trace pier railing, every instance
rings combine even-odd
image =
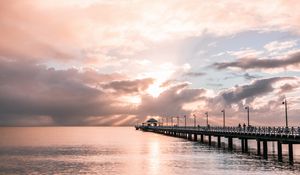
[[[216,132],[229,133],[236,134],[240,133],[241,134],[251,134],[258,135],[279,136],[300,136],[300,127],[288,127],[290,128],[284,127],[264,127],[266,126],[260,127],[256,127],[252,126],[246,127],[210,127],[200,126],[196,127],[186,126],[188,127],[180,126],[140,126],[142,127],[146,127],[149,129],[159,130],[162,129],[172,130],[183,131],[197,131]]]

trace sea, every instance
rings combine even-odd
[[[226,147],[226,140],[224,140],[221,148],[184,139],[167,136],[149,132],[145,132],[137,130],[133,127],[0,127],[0,174],[31,174],[35,175],[44,174],[86,174],[90,175],[94,174],[105,175],[197,175],[233,175],[237,174],[250,175],[277,175],[300,174],[300,148],[296,145],[294,146],[295,160],[294,166],[288,163],[287,152],[287,147],[283,145],[284,162],[278,164],[276,154],[276,143],[269,142],[269,157],[267,161],[255,155],[256,149],[256,144],[254,141],[249,143],[250,153],[241,153],[239,145],[239,140],[234,140],[234,151],[229,151]]]

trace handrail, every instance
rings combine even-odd
[[[217,132],[227,133],[244,134],[254,134],[259,135],[278,136],[300,136],[300,127],[269,127],[265,126],[259,127],[254,126],[238,127],[224,127],[212,126],[214,127],[208,126],[200,126],[196,127],[190,126],[183,127],[185,126],[135,126],[138,127],[143,127],[151,129],[158,129],[156,130],[163,129],[169,129],[167,130],[174,129],[184,131],[196,131]]]

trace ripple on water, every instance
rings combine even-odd
[[[123,174],[138,175],[142,174],[161,175],[169,174],[180,175],[186,175],[201,174],[210,175],[242,174],[259,175],[278,174],[282,175],[291,174],[300,174],[299,166],[290,166],[286,163],[277,163],[271,155],[268,161],[261,159],[253,154],[248,155],[233,151],[233,152],[222,148],[210,147],[204,144],[194,142],[190,142],[183,139],[169,137],[151,133],[147,133],[136,131],[132,128],[100,128],[60,128],[58,135],[56,128],[47,128],[47,132],[42,128],[23,128],[15,129],[20,136],[16,136],[16,132],[12,137],[5,137],[13,140],[6,140],[0,136],[0,174],[103,174],[108,175]],[[42,135],[43,139],[33,133],[46,132],[47,134]],[[22,141],[14,140],[15,138],[25,137],[26,143]],[[31,129],[31,136],[26,135],[28,129]],[[6,135],[12,132],[1,129],[1,132],[7,132]],[[40,143],[29,139],[41,139]],[[75,134],[80,129],[80,137]],[[44,138],[51,138],[50,141]]]

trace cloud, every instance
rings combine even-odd
[[[3,125],[15,122],[19,124],[19,120],[23,121],[25,119],[29,121],[34,118],[47,119],[49,125],[79,125],[84,123],[87,116],[102,116],[123,113],[131,110],[128,108],[126,109],[119,106],[119,101],[115,99],[112,95],[106,93],[96,88],[96,84],[100,82],[107,81],[107,75],[103,75],[99,74],[97,80],[96,76],[90,77],[90,73],[86,74],[73,69],[65,70],[57,70],[43,66],[39,66],[24,62],[15,62],[0,60],[0,99],[1,111],[0,116],[1,124]],[[92,79],[96,80],[92,85],[90,81]],[[114,75],[111,75],[111,79],[113,80]],[[44,121],[40,123],[46,124]]]
[[[221,93],[221,95],[227,105],[231,105],[231,104],[240,102],[241,100],[248,99],[252,100],[256,97],[261,95],[273,92],[274,89],[272,85],[276,82],[289,79],[294,79],[291,77],[273,77],[275,78],[261,79],[253,81],[254,82],[248,85],[238,86],[237,85],[234,89],[226,91]]]
[[[144,119],[148,116],[176,115],[191,112],[182,108],[184,104],[198,100],[205,90],[201,89],[189,89],[187,83],[179,84],[169,84],[161,94],[157,97],[153,97],[146,93],[147,88],[153,83],[153,78],[137,79],[131,79],[115,74],[100,74],[92,70],[80,71],[76,69],[58,70],[41,65],[34,64],[24,61],[15,61],[0,59],[0,104],[1,108],[0,115],[0,125],[4,126],[9,125],[72,125],[124,125],[133,124]],[[133,104],[125,98],[141,97],[141,102],[137,104]]]
[[[280,92],[279,90],[278,94],[282,94],[287,93],[299,87],[299,83],[298,85],[296,84],[287,84],[289,83],[285,84],[280,87]]]
[[[217,63],[215,63],[212,65],[218,69],[235,68],[239,68],[244,70],[251,69],[270,69],[281,68],[285,68],[289,66],[294,66],[298,67],[300,63],[300,51],[296,52],[287,56],[285,57],[287,58],[275,59],[266,59],[250,58],[252,59],[245,58],[239,59],[235,61],[229,62]]]
[[[248,73],[240,74],[235,72],[231,72],[230,75],[230,76],[225,77],[224,80],[226,80],[236,78],[242,77],[246,80],[251,80],[259,78],[261,78],[261,76],[257,75],[253,75]]]
[[[209,83],[206,85],[217,87],[222,87],[224,85],[220,83]]]
[[[193,77],[197,77],[207,75],[205,73],[201,72],[188,72],[184,74],[184,76]]]
[[[291,48],[297,45],[297,41],[295,40],[291,41],[285,41],[281,42],[275,41],[269,43],[264,46],[265,49],[270,52],[275,51],[279,51]]]
[[[116,91],[114,92],[123,93],[140,93],[145,91],[149,86],[149,85],[153,84],[154,80],[155,79],[149,78],[145,78],[147,79],[128,80],[116,81],[112,81],[106,84],[102,85],[102,88],[106,89],[110,89]]]
[[[209,111],[211,120],[210,121],[211,125],[220,125],[222,119],[221,110],[226,109],[226,121],[227,125],[236,126],[240,123],[246,123],[246,119],[245,106],[250,106],[251,118],[250,124],[259,126],[266,125],[283,125],[281,114],[283,115],[282,103],[281,103],[284,98],[288,99],[290,105],[292,105],[293,110],[290,111],[292,120],[289,122],[295,124],[298,122],[296,111],[300,108],[297,104],[299,99],[294,97],[293,93],[298,92],[298,88],[300,87],[299,78],[295,77],[274,77],[270,78],[260,79],[251,82],[251,83],[243,85],[237,85],[232,88],[223,90],[216,95],[215,96],[207,97],[203,100],[204,104],[198,107],[197,111],[198,115],[203,116],[204,112]],[[203,117],[201,122],[205,122]]]
[[[148,85],[152,83],[152,79],[130,79],[117,75],[103,75],[88,69],[89,73],[75,69],[59,70],[22,61],[9,61],[0,59],[0,122],[2,126],[12,126],[19,125],[23,126],[40,125],[129,125],[142,121],[148,117],[153,116],[178,116],[188,115],[195,112],[202,112],[209,109],[211,117],[216,121],[218,120],[218,109],[226,108],[228,113],[231,117],[233,122],[243,109],[244,104],[252,105],[258,108],[255,110],[263,113],[268,107],[270,111],[278,112],[278,106],[273,105],[277,99],[262,99],[273,94],[280,97],[284,94],[288,94],[298,89],[300,84],[298,79],[294,77],[277,77],[256,80],[251,83],[224,90],[215,95],[209,95],[209,90],[201,89],[194,89],[190,88],[188,83],[171,82],[159,96],[154,97],[146,93]],[[140,103],[134,104],[129,101],[123,100],[132,95],[140,98]],[[266,106],[265,102],[270,103],[269,106]]]
[[[63,62],[67,62],[76,60],[80,62],[99,62],[100,65],[112,56],[119,58],[134,55],[151,47],[160,41],[176,40],[196,36],[212,35],[217,36],[233,35],[240,32],[252,30],[263,31],[290,31],[299,34],[299,26],[300,12],[293,7],[298,1],[271,1],[253,1],[246,3],[232,0],[223,2],[215,1],[200,2],[194,1],[184,2],[176,0],[158,1],[135,1],[131,3],[114,1],[110,2],[100,1],[77,2],[63,1],[19,1],[1,1],[0,18],[0,50],[1,56],[17,59],[37,60],[43,62],[51,60]],[[232,10],[228,14],[228,9]]]
[[[148,116],[146,115],[161,116],[174,116],[188,114],[192,111],[183,110],[183,105],[186,103],[193,102],[199,100],[203,95],[204,97],[205,90],[203,89],[190,89],[188,88],[188,84],[184,83],[183,84],[179,84],[174,86],[163,92],[158,97],[154,97],[147,95],[142,96],[142,101],[140,106],[139,107],[138,114],[141,115]]]
[[[250,75],[249,73],[245,73],[244,75],[243,73],[243,77],[247,80],[250,80],[259,78],[261,76],[255,75]]]
[[[263,53],[262,51],[258,51],[250,48],[245,48],[247,49],[243,49],[239,51],[227,51],[227,53],[238,58],[250,58],[257,57]]]

